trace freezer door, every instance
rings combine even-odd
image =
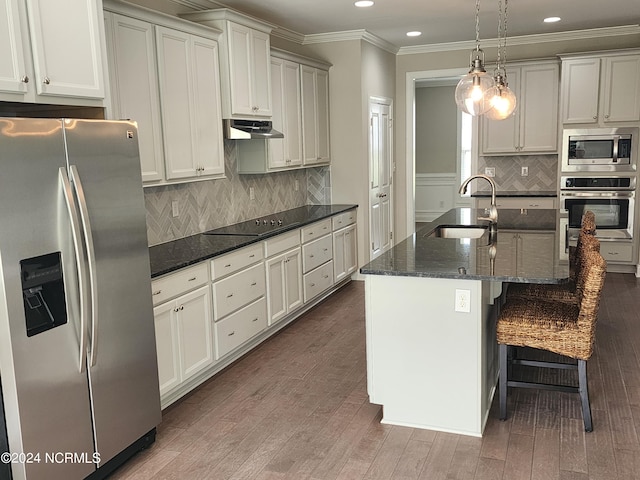
[[[66,165],[62,126],[59,120],[43,119],[4,119],[0,120],[0,159],[2,167],[0,178],[0,217],[3,223],[0,233],[0,370],[10,452],[40,456],[29,463],[12,463],[13,479],[44,480],[63,480],[83,478],[96,469],[92,461],[94,450],[87,371],[81,368],[78,276],[68,213],[64,199],[58,170]],[[62,265],[63,293],[65,319],[52,328],[33,330],[31,336],[27,336],[27,308],[37,308],[42,300],[47,301],[45,290],[39,290],[37,277],[20,279],[21,261],[46,255],[51,259],[59,256]],[[60,273],[55,266],[43,264],[41,273],[58,278]],[[77,454],[73,462],[60,461],[66,453]]]
[[[87,247],[91,283],[93,315],[89,327],[90,336],[88,357],[90,385],[97,451],[103,464],[157,425],[161,418],[146,225],[136,124],[132,122],[115,122],[84,120],[64,120],[69,168],[84,219],[85,234],[93,243]]]

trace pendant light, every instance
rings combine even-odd
[[[480,48],[479,37],[479,0],[476,0],[476,14],[475,18],[476,48],[470,54],[470,72],[460,80],[455,91],[455,100],[458,108],[464,112],[474,116],[482,115],[493,107],[489,101],[494,97],[495,91],[495,80],[486,71],[484,67],[484,51]]]
[[[504,9],[504,18],[502,11],[502,1],[498,0],[498,38],[497,59],[496,68],[494,72],[494,77],[496,84],[496,89],[495,94],[490,101],[492,108],[486,113],[486,117],[492,120],[502,120],[511,116],[515,109],[517,102],[515,94],[508,86],[506,68],[507,13],[508,0],[505,0]]]

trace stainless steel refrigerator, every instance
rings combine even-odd
[[[26,480],[68,480],[103,477],[133,454],[155,441],[155,427],[161,419],[146,226],[136,127],[134,122],[61,119],[24,119],[4,118],[0,120],[0,370],[3,422],[9,452],[3,452],[0,477]]]

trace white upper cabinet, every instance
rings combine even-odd
[[[114,118],[135,120],[138,125],[138,135],[142,176],[144,182],[163,180],[164,157],[162,141],[162,130],[160,114],[160,102],[157,81],[157,70],[155,50],[154,28],[151,23],[120,15],[107,13],[106,18],[108,27],[108,54],[110,61],[111,88]]]
[[[59,103],[101,106],[105,95],[105,86],[103,66],[104,31],[102,20],[102,2],[98,0],[0,0],[0,99],[25,102]]]
[[[607,55],[566,57],[562,57],[562,123],[567,124],[581,124],[602,125],[621,122],[636,122],[640,120],[640,53],[635,52],[608,54]]]
[[[219,31],[118,1],[105,0],[109,67],[111,82],[111,118],[125,118],[137,121],[138,125],[142,177],[147,186],[224,177],[224,155],[217,41]]]
[[[555,62],[538,62],[534,64],[511,65],[507,70],[508,85],[516,93],[517,105],[514,115],[504,120],[490,120],[485,117],[482,118],[482,140],[481,151],[483,155],[526,154],[551,153],[557,152],[557,129],[559,77],[559,65]]]
[[[303,165],[312,165],[330,162],[329,117],[329,92],[328,71],[304,65],[301,68],[301,86],[303,133]]]
[[[272,139],[268,140],[270,146],[269,151],[269,168],[273,169],[302,166],[302,133],[300,75],[300,64],[272,56],[271,66],[273,109],[272,123],[274,129],[284,134],[284,139]]]
[[[181,15],[183,18],[222,30],[224,34],[220,37],[221,51],[221,82],[223,94],[222,110],[224,118],[270,118],[272,114],[270,50],[270,34],[272,25],[227,9],[215,9]]]
[[[224,160],[221,118],[219,101],[220,95],[216,80],[218,76],[218,67],[217,42],[160,26],[156,26],[156,39],[158,58],[159,81],[161,100],[166,172],[168,180],[181,178],[224,173]]]

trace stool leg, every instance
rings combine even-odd
[[[508,346],[505,344],[499,344],[499,390],[500,420],[506,420],[507,416],[507,368],[507,354]]]
[[[583,418],[586,432],[590,432],[593,430],[591,412],[589,399],[587,378],[586,361],[584,360],[578,360],[579,386],[579,390],[582,406]]]

